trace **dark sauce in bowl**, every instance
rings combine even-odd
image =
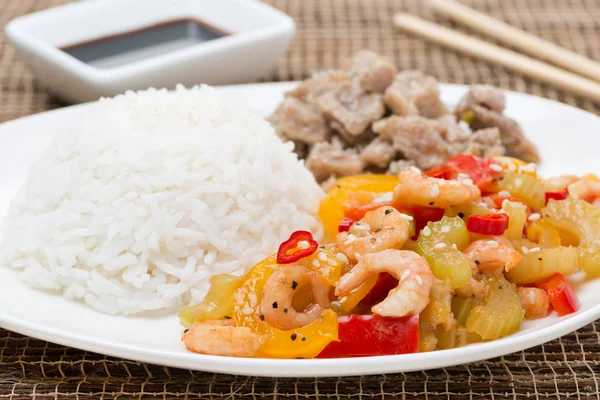
[[[107,69],[122,66],[130,63],[160,55],[217,39],[229,35],[229,33],[196,19],[179,19],[148,26],[140,29],[102,37],[84,42],[62,47],[61,50],[75,58],[85,63],[98,68]]]

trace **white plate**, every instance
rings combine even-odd
[[[403,372],[442,367],[486,359],[525,349],[559,337],[582,327],[600,317],[600,280],[575,279],[577,292],[581,301],[581,310],[572,316],[560,318],[554,315],[544,319],[525,323],[521,331],[504,339],[457,349],[418,354],[366,358],[350,361],[346,359],[314,360],[291,360],[245,359],[198,355],[188,352],[179,341],[181,329],[174,314],[130,317],[114,316],[102,314],[80,303],[75,303],[50,293],[31,289],[19,281],[12,270],[0,267],[0,326],[23,334],[61,344],[113,356],[176,367],[223,373],[280,377],[339,376]],[[508,114],[519,121],[529,136],[538,144],[545,162],[543,173],[576,173],[600,171],[593,136],[600,131],[600,118],[575,108],[551,101],[516,93],[508,93]],[[86,104],[32,116],[0,125],[0,215],[4,214],[9,202],[26,177],[27,169],[49,144],[52,138],[66,120],[85,109]],[[294,83],[229,86],[223,89],[238,97],[252,108],[265,115],[272,111],[280,100],[284,91],[290,89]],[[455,104],[466,87],[455,85],[442,85],[443,100]]]

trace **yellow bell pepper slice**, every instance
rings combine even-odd
[[[202,302],[196,305],[183,308],[179,315],[181,325],[187,328],[191,326],[194,322],[198,322],[215,319],[231,318],[233,314],[233,302],[234,294],[242,282],[242,277],[228,274],[216,275],[210,278],[210,287],[208,292]]]
[[[534,177],[537,177],[537,169],[535,166],[531,166],[526,162],[522,160],[512,157],[500,156],[496,156],[491,158],[500,163],[505,171],[511,171],[516,172]],[[511,167],[512,164],[515,167]]]
[[[298,263],[310,269],[320,273],[328,284],[334,287],[336,286],[339,279],[342,274],[342,270],[345,264],[332,255],[321,249],[318,249],[315,253],[308,257],[301,259]]]
[[[399,180],[396,176],[369,174],[360,175],[345,177],[338,180],[329,190],[326,196],[320,205],[319,215],[326,231],[330,238],[335,238],[338,232],[338,224],[344,217],[344,213],[345,203],[350,199],[350,193],[360,191],[380,193],[392,192],[398,184]]]
[[[538,244],[542,248],[554,248],[561,245],[561,238],[556,228],[546,220],[541,219],[528,223],[526,230],[526,236],[529,240]]]
[[[252,268],[245,277],[241,286],[236,290],[234,298],[234,318],[236,325],[250,328],[254,332],[270,336],[259,350],[257,357],[280,358],[315,358],[330,342],[338,340],[338,325],[337,314],[331,310],[324,311],[321,318],[301,328],[285,331],[273,327],[262,320],[259,307],[265,285],[272,273],[278,266],[275,254],[262,261]]]

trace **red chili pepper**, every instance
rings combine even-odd
[[[344,217],[353,221],[358,221],[363,218],[366,213],[374,210],[384,206],[390,206],[394,207],[393,203],[391,202],[372,203],[364,205],[346,208],[344,211]]]
[[[544,290],[548,294],[551,303],[553,307],[561,317],[575,312],[580,308],[579,300],[575,292],[566,279],[562,274],[557,273],[546,281],[541,283],[536,284],[536,286]]]
[[[280,264],[289,264],[311,255],[318,249],[318,242],[314,240],[312,234],[307,231],[296,231],[291,234],[289,239],[281,244],[278,250],[276,261]],[[307,246],[299,247],[300,242],[307,242]]]
[[[388,273],[379,273],[377,281],[375,285],[370,291],[363,299],[363,300],[360,302],[366,306],[372,306],[384,300],[388,295],[390,290],[394,288],[398,285],[398,280]]]
[[[558,200],[558,201],[566,199],[568,196],[568,191],[569,190],[565,189],[564,190],[557,192],[547,192],[545,193],[546,205],[550,199]]]
[[[509,225],[509,216],[505,214],[481,214],[479,215],[473,215],[468,217],[466,225],[469,232],[487,235],[501,235],[505,232]]]
[[[338,317],[339,341],[330,343],[316,358],[357,357],[414,353],[418,351],[418,342],[419,330],[418,326],[419,316],[415,315],[401,318],[383,317],[375,315],[352,315]]]
[[[349,231],[350,228],[354,222],[352,219],[348,218],[344,218],[343,220],[339,222],[338,227],[338,232],[345,232]]]

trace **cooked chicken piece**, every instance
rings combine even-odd
[[[428,118],[437,118],[448,113],[447,109],[440,99],[440,95],[436,79],[430,76],[425,76],[421,71],[407,71],[397,74],[393,82],[386,90],[384,96],[384,100],[387,106],[396,114],[401,116],[418,115]]]
[[[504,92],[500,89],[489,85],[473,85],[470,89],[464,96],[456,108],[456,113],[461,113],[469,109],[474,105],[480,105],[484,107],[501,113],[504,111],[506,103]]]
[[[463,153],[475,155],[475,156],[485,158],[485,157],[502,156],[505,152],[505,148],[502,144],[499,128],[488,128],[479,130],[473,133],[470,137],[466,148]]]
[[[357,153],[350,150],[345,150],[328,142],[321,142],[314,145],[310,152],[306,161],[306,166],[313,174],[318,182],[326,181],[332,175],[338,177],[360,174],[363,170],[363,163],[360,157]]]
[[[419,168],[428,169],[459,153],[464,150],[465,134],[451,116],[444,117],[438,120],[434,120],[412,116],[406,117],[393,116],[373,123],[373,130],[392,142],[395,149],[403,154],[407,159],[414,160]]]
[[[326,118],[333,122],[332,127],[339,131],[343,128],[343,131],[349,135],[356,136],[364,133],[371,124],[383,116],[385,112],[385,108],[382,99],[382,95],[373,93],[367,93],[362,89],[357,80],[341,82],[335,89],[320,96],[318,100],[319,107],[324,114]],[[342,125],[335,124],[336,122]]]
[[[402,171],[407,168],[416,166],[415,162],[411,160],[397,160],[391,162],[388,167],[387,174],[396,175],[400,173]]]
[[[456,118],[463,118],[469,122],[473,130],[495,127],[499,129],[502,142],[506,150],[507,155],[521,159],[527,162],[536,163],[540,161],[540,157],[536,147],[526,139],[520,126],[517,122],[501,113],[504,108],[505,101],[503,92],[499,89],[480,85],[472,88],[462,99],[455,111]]]
[[[286,97],[275,112],[268,119],[274,126],[280,135],[284,138],[299,142],[305,143],[310,145],[328,139],[331,134],[331,130],[327,122],[320,111],[316,107],[301,100],[291,97]]]
[[[361,152],[361,156],[363,161],[366,165],[370,165],[382,168],[386,168],[396,155],[396,151],[389,140],[379,136],[369,143]]]
[[[383,93],[392,82],[396,73],[396,69],[393,64],[376,53],[369,50],[361,50],[353,54],[352,58],[343,66],[350,76],[358,78],[361,86],[365,91],[370,92]]]
[[[308,103],[316,106],[318,98],[322,95],[332,90],[340,83],[349,78],[345,71],[337,70],[330,70],[313,74],[311,78],[305,81],[293,90],[289,91],[284,95],[287,97],[293,97],[301,99]]]

